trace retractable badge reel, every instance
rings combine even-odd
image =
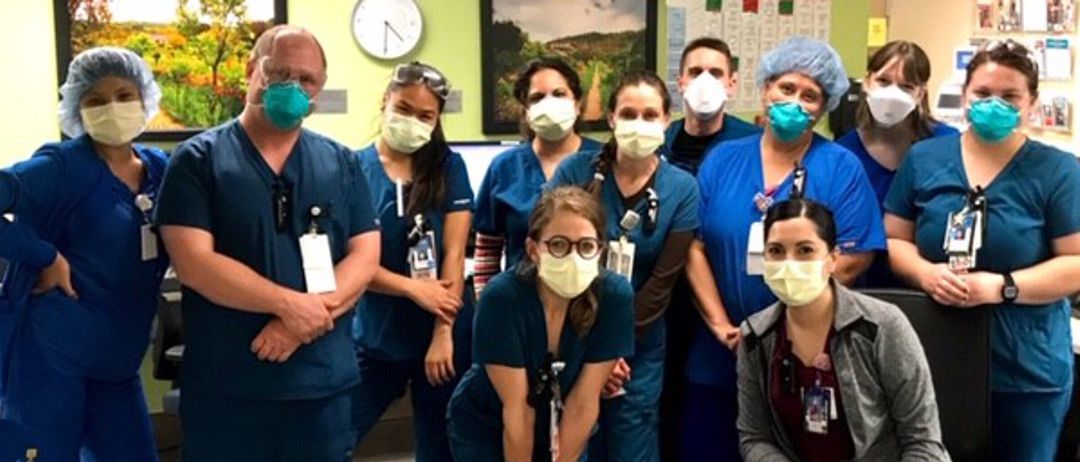
[[[969,191],[963,208],[948,215],[946,226],[943,246],[948,258],[948,266],[951,271],[958,273],[965,273],[975,268],[977,261],[977,255],[982,246],[986,230],[986,223],[987,205],[985,193],[981,186],[977,186],[975,190]]]
[[[422,214],[415,214],[414,219],[414,225],[408,235],[408,262],[410,270],[410,276],[414,279],[437,279],[438,265],[434,231],[427,224]]]
[[[770,191],[756,193],[753,200],[755,208],[761,213],[761,219],[751,224],[748,237],[746,266],[748,275],[764,275],[764,250],[765,245],[764,230],[764,216],[775,202],[774,195],[779,188],[774,188]],[[804,195],[807,172],[804,166],[797,162],[793,174],[793,180],[791,198],[802,198]]]
[[[532,407],[539,410],[543,406],[547,406],[550,418],[549,428],[550,442],[549,449],[552,461],[557,460],[559,449],[559,432],[558,428],[563,410],[563,401],[561,395],[561,387],[557,376],[565,369],[565,362],[556,360],[551,352],[545,355],[544,363],[536,372],[535,380],[530,387],[530,392],[527,398],[527,403]]]
[[[319,231],[317,220],[328,215],[328,211],[318,205],[314,205],[309,208],[310,225],[308,231],[299,238],[304,274],[308,293],[327,293],[336,291],[336,282],[328,235]]]
[[[157,236],[153,230],[150,220],[150,213],[154,205],[152,198],[146,194],[138,194],[135,198],[134,203],[143,216],[143,222],[140,227],[141,261],[149,261],[158,258],[158,241]]]
[[[608,250],[606,266],[608,270],[632,280],[634,259],[636,251],[636,244],[629,240],[629,233],[640,224],[641,218],[639,214],[632,210],[627,210],[619,224],[621,232],[618,240],[610,241]]]

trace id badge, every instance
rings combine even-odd
[[[626,277],[628,281],[632,281],[634,258],[636,250],[636,245],[623,237],[616,241],[609,241],[609,251],[607,257],[607,269],[622,276]]]
[[[158,258],[158,241],[157,236],[152,229],[152,224],[144,224],[140,226],[141,255],[142,261],[149,261]]]
[[[764,275],[764,227],[762,221],[756,221],[751,225],[747,245],[747,257],[746,266],[748,275]]]
[[[330,248],[329,238],[326,234],[316,233],[306,233],[299,238],[304,274],[308,293],[327,293],[337,291],[336,282]]]
[[[830,419],[831,403],[832,393],[826,388],[814,386],[806,390],[803,397],[804,411],[804,427],[807,432],[823,435],[828,433],[828,424]]]
[[[981,236],[978,235],[981,230],[981,212],[977,211],[971,212],[963,211],[948,214],[944,245],[944,249],[948,257],[948,265],[951,271],[963,272],[975,267],[975,253],[981,245]]]
[[[437,261],[434,232],[428,231],[419,238],[416,244],[409,248],[408,259],[410,271],[410,276],[414,279],[437,279],[438,263]]]

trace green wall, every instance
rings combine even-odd
[[[59,137],[56,109],[56,72],[51,0],[0,0],[6,10],[20,13],[0,16],[0,44],[0,61],[9,64],[8,71],[0,74],[0,97],[6,106],[0,115],[0,166],[26,158],[39,144]],[[348,114],[314,114],[305,126],[329,135],[350,146],[358,147],[371,141],[378,129],[380,99],[394,63],[374,60],[360,50],[351,36],[351,15],[357,0],[291,0],[288,14],[291,23],[311,29],[320,39],[327,53],[329,63],[327,88],[348,89]],[[458,141],[483,139],[481,117],[480,2],[471,0],[418,0],[425,24],[424,34],[417,51],[402,60],[420,60],[434,65],[445,72],[454,87],[463,91],[462,113],[445,115],[444,123],[449,139]],[[864,0],[833,0],[831,39],[852,75],[861,75],[865,70],[866,26],[870,5]],[[666,12],[663,0],[659,9],[658,63],[666,63]],[[160,396],[166,385],[147,379],[148,397],[152,409],[160,409]]]

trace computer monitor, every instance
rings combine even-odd
[[[479,191],[480,185],[493,159],[500,153],[520,143],[516,141],[479,141],[473,142],[458,141],[448,143],[451,150],[461,155],[466,167],[469,179],[474,195]]]

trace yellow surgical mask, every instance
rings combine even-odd
[[[803,261],[787,259],[788,260],[764,261],[764,281],[777,298],[790,307],[795,307],[807,305],[821,295],[828,286],[829,278],[824,275],[825,260],[819,260]]]

